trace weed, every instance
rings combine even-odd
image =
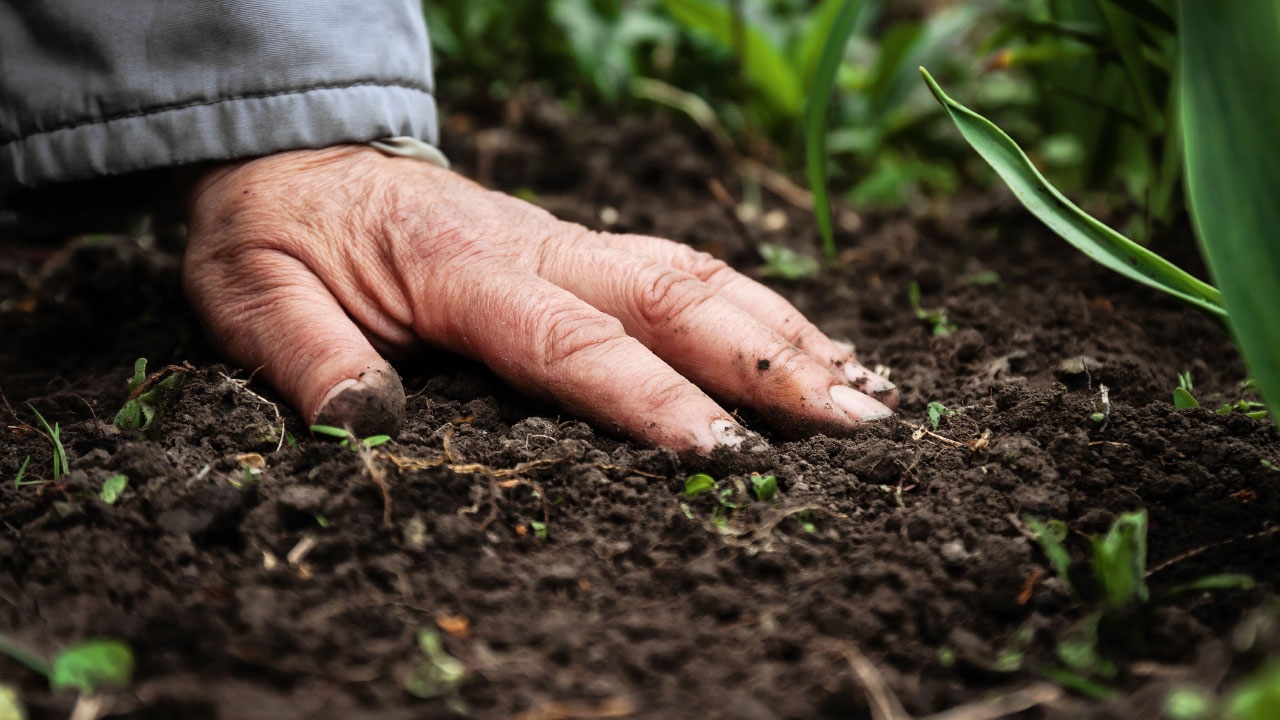
[[[54,692],[68,687],[90,696],[105,687],[125,688],[131,683],[135,663],[130,647],[121,641],[108,638],[90,639],[70,646],[57,653],[50,662],[5,636],[0,635],[0,652],[32,670],[47,677]]]
[[[61,476],[69,474],[68,458],[60,437],[60,427],[57,422],[51,428],[45,419],[33,406],[28,403],[29,407],[45,429],[53,449],[53,480],[58,480]]]
[[[935,431],[939,428],[940,422],[943,417],[949,417],[957,415],[957,411],[949,409],[937,401],[928,403],[927,411],[931,429]]]
[[[147,358],[138,358],[135,363],[133,376],[126,382],[130,394],[129,398],[114,418],[113,423],[122,429],[131,430],[145,430],[150,427],[164,406],[171,402],[176,392],[185,381],[185,374],[166,368],[150,376],[146,373]],[[169,370],[168,376],[162,374]]]
[[[1180,410],[1191,409],[1200,407],[1199,403],[1192,394],[1193,388],[1190,371],[1177,374],[1178,382],[1178,386],[1173,391],[1173,400],[1175,409]]]
[[[1103,637],[1109,645],[1136,646],[1148,629],[1141,620],[1146,617],[1151,601],[1150,591],[1146,583],[1147,511],[1121,514],[1104,535],[1090,537],[1090,567],[1092,584],[1100,599],[1095,609],[1061,635],[1054,651],[1059,664],[1041,671],[1046,677],[1066,687],[1091,697],[1105,699],[1115,694],[1107,684],[1118,675],[1118,667],[1101,650]],[[1029,516],[1022,518],[1054,570],[1073,596],[1084,605],[1088,603],[1070,579],[1070,558],[1064,545],[1067,534],[1066,524],[1052,520],[1045,522]],[[1162,599],[1186,592],[1231,589],[1247,589],[1253,586],[1252,578],[1235,573],[1208,576],[1170,589],[1163,594]],[[1021,660],[1012,664],[1014,669],[1021,667]]]
[[[119,498],[127,486],[128,480],[126,476],[122,474],[118,474],[112,476],[105,481],[98,496],[106,503],[109,504],[114,504]]]
[[[932,336],[940,336],[949,334],[957,329],[955,325],[949,322],[947,314],[944,310],[927,310],[921,307],[920,303],[921,293],[918,283],[914,281],[909,285],[908,296],[910,306],[917,318],[928,323]]]
[[[775,277],[787,280],[797,280],[809,278],[816,274],[820,268],[818,261],[811,257],[800,253],[790,248],[768,243],[761,243],[758,249],[765,262],[764,268],[761,274],[767,277]]]
[[[776,477],[773,475],[762,476],[758,474],[753,474],[750,479],[752,491],[759,501],[766,502],[774,500],[778,494],[778,487]]]
[[[465,665],[445,650],[438,635],[430,629],[424,628],[419,630],[417,637],[419,648],[427,659],[413,667],[403,678],[403,685],[406,691],[417,697],[428,699],[443,698],[452,710],[465,715],[465,708],[459,692],[468,675]]]
[[[371,449],[392,440],[389,435],[374,435],[360,440],[346,429],[322,425],[311,425],[310,430],[317,434],[341,438],[340,446],[355,451],[361,446],[366,449]]]

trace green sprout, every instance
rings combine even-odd
[[[340,446],[354,451],[361,447],[365,449],[371,449],[390,441],[391,437],[385,434],[369,436],[363,439],[358,438],[346,429],[323,425],[313,425],[309,427],[313,433],[341,438]]]
[[[60,437],[60,426],[56,422],[51,429],[44,417],[28,402],[29,407],[44,427],[53,449],[53,480],[58,480],[61,476],[69,474],[69,466],[66,452]]]
[[[1199,403],[1192,394],[1193,388],[1190,372],[1188,371],[1177,375],[1179,385],[1173,391],[1173,398],[1175,409],[1180,410],[1191,409],[1200,407]]]
[[[917,318],[927,323],[930,327],[932,336],[941,336],[949,334],[958,328],[948,320],[948,316],[944,310],[927,310],[920,306],[921,292],[918,282],[912,281],[908,290],[908,299],[911,307]]]
[[[531,521],[529,525],[537,539],[542,540],[548,540],[548,529],[546,523],[539,521]]]
[[[427,659],[413,667],[403,678],[403,685],[406,691],[417,697],[426,699],[444,698],[450,708],[460,713],[464,708],[459,692],[468,675],[465,665],[446,651],[438,635],[432,630],[424,628],[418,631],[418,646]]]
[[[773,500],[778,496],[778,488],[776,476],[772,475],[763,476],[753,473],[750,479],[752,491],[759,501],[766,502]]]
[[[709,475],[700,473],[687,477],[684,486],[684,494],[688,497],[696,497],[716,487],[716,481]]]
[[[71,688],[87,695],[94,694],[104,687],[125,688],[131,683],[135,663],[130,647],[121,641],[109,638],[90,639],[70,646],[57,653],[52,660],[48,661],[4,635],[0,635],[0,652],[32,670],[48,678],[52,690],[56,692],[65,688]]]
[[[927,406],[927,411],[931,428],[936,431],[939,427],[941,418],[954,416],[958,414],[956,410],[951,410],[947,408],[939,402],[930,402]]]
[[[126,476],[122,474],[118,474],[110,477],[105,481],[98,496],[107,504],[114,504],[119,498],[127,486],[128,480]]]
[[[148,376],[146,372],[147,358],[138,358],[135,363],[133,376],[126,382],[130,394],[129,398],[113,420],[113,424],[125,430],[145,430],[150,427],[164,406],[170,402],[185,380],[185,375],[175,371],[159,380],[164,370]]]
[[[25,474],[31,458],[31,456],[27,455],[20,467],[13,481],[15,489],[25,485],[42,484],[43,481],[24,481]]]
[[[819,271],[820,267],[818,260],[789,248],[769,243],[763,243],[757,248],[765,262],[764,268],[761,274],[766,277],[775,277],[787,280],[799,280],[811,277]]]
[[[1098,423],[1102,423],[1106,419],[1106,415],[1102,412],[1093,412],[1089,417],[1093,422]]]

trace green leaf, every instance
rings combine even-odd
[[[1036,539],[1054,572],[1064,583],[1070,593],[1074,594],[1069,574],[1070,564],[1070,557],[1063,543],[1065,539],[1065,526],[1060,523],[1044,523],[1033,516],[1028,515],[1023,517],[1023,521],[1034,534]]]
[[[137,399],[126,401],[113,420],[113,424],[118,427],[125,430],[138,430],[142,423],[141,407]]]
[[[1122,610],[1137,602],[1145,603],[1150,597],[1145,581],[1146,555],[1147,513],[1143,511],[1122,514],[1105,535],[1092,539],[1094,575],[1102,590],[1106,607],[1111,610]]]
[[[113,504],[117,501],[127,485],[128,480],[126,476],[122,474],[118,474],[112,476],[105,481],[99,495],[102,500],[108,504]]]
[[[374,435],[363,439],[362,443],[365,448],[370,449],[386,443],[391,440],[391,436],[383,434],[384,435]]]
[[[833,20],[814,73],[805,113],[806,170],[808,182],[813,196],[815,217],[828,259],[835,262],[837,256],[832,221],[828,182],[827,153],[826,145],[827,141],[828,113],[836,78],[847,42],[857,24],[858,17],[863,6],[862,0],[845,0]]]
[[[14,479],[14,487],[16,488],[22,486],[22,481],[31,458],[31,456],[27,455],[20,467]]]
[[[741,60],[745,75],[754,87],[759,90],[771,106],[786,117],[798,117],[803,109],[804,99],[799,78],[789,63],[760,28],[750,23],[744,17],[742,31],[743,48]],[[735,20],[726,6],[701,0],[662,0],[663,7],[686,29],[709,38],[718,45],[729,50],[735,50],[734,29]]]
[[[1223,326],[1227,324],[1227,313],[1217,289],[1197,279],[1161,257],[1126,238],[1090,216],[1051,186],[1012,139],[988,120],[951,99],[922,67],[924,79],[967,141],[999,175],[1022,204],[1053,231],[1096,262],[1126,277],[1167,293],[1189,304]]]
[[[56,691],[65,688],[74,688],[85,694],[94,694],[101,686],[108,685],[123,688],[131,683],[134,666],[134,660],[130,648],[121,641],[112,639],[95,639],[79,643],[63,650],[53,660],[49,676],[52,689]]]
[[[1208,720],[1214,716],[1214,699],[1212,695],[1200,688],[1188,687],[1180,687],[1174,689],[1165,700],[1164,709],[1165,716],[1171,720]]]
[[[453,694],[466,679],[467,671],[462,662],[448,654],[436,633],[428,629],[421,629],[418,634],[419,648],[428,659],[412,669],[404,678],[404,687],[411,694],[421,698],[433,698]]]
[[[531,521],[529,524],[534,533],[535,537],[541,540],[546,540],[548,537],[548,529],[546,523],[539,521]]]
[[[709,475],[700,473],[688,477],[685,482],[684,489],[684,494],[689,497],[695,497],[714,488],[716,484],[715,480]]]
[[[928,404],[927,409],[931,429],[936,431],[939,427],[940,421],[942,417],[948,417],[956,415],[956,411],[950,410],[940,403],[935,401]]]
[[[1173,400],[1175,409],[1180,410],[1199,408],[1200,404],[1189,391],[1182,387],[1178,387],[1173,390]]]
[[[776,476],[772,475],[762,476],[758,474],[753,474],[750,479],[753,492],[759,501],[765,502],[770,501],[776,498],[778,494],[778,489]]]
[[[1108,3],[1121,9],[1146,25],[1171,33],[1175,32],[1176,28],[1173,18],[1166,11],[1149,0],[1107,0]]]
[[[1193,218],[1212,277],[1221,285],[1236,341],[1268,407],[1280,407],[1280,326],[1275,313],[1280,304],[1280,244],[1274,241],[1280,222],[1280,147],[1275,140],[1280,123],[1280,92],[1276,91],[1275,71],[1280,65],[1280,5],[1274,2],[1252,1],[1182,0],[1179,4],[1180,52],[1177,76],[1188,191]]]
[[[321,425],[312,425],[309,429],[314,433],[338,438],[347,439],[352,436],[347,430],[331,426]]]
[[[127,381],[127,388],[131,394],[139,388],[146,381],[146,371],[147,359],[144,357],[136,359],[135,363],[133,377]]]
[[[1232,720],[1272,720],[1280,717],[1280,659],[1272,659],[1231,691],[1228,703],[1229,710],[1228,715]]]
[[[1193,592],[1217,590],[1250,590],[1256,585],[1255,579],[1247,575],[1226,573],[1206,576],[1191,582],[1175,586],[1167,591],[1164,595],[1171,596]]]

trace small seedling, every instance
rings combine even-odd
[[[60,427],[57,422],[51,428],[45,419],[32,405],[28,404],[29,407],[46,430],[53,449],[53,480],[58,480],[61,476],[69,474],[69,466],[66,452],[60,438]]]
[[[30,454],[24,460],[17,473],[14,480],[14,487],[17,488],[25,485],[40,484],[44,481],[24,481],[25,473],[30,461]]]
[[[138,358],[135,363],[133,377],[126,381],[130,396],[113,421],[116,426],[128,430],[145,430],[149,428],[164,406],[171,401],[176,391],[185,380],[185,375],[175,372],[162,379],[158,379],[163,370],[149,377],[146,372],[147,358]]]
[[[89,696],[108,686],[120,688],[127,687],[131,683],[135,663],[130,647],[121,641],[108,638],[91,639],[70,646],[57,653],[50,662],[5,636],[0,635],[0,652],[32,670],[48,678],[53,691],[71,688]]]
[[[1275,472],[1280,472],[1280,465],[1265,458],[1260,460],[1260,464],[1265,468],[1270,471]]]
[[[927,411],[931,429],[936,431],[939,427],[940,421],[943,417],[949,417],[957,415],[957,411],[951,410],[947,408],[939,402],[930,402],[927,407]]]
[[[820,268],[818,261],[810,256],[802,254],[790,248],[763,242],[757,249],[766,263],[761,274],[767,277],[775,277],[787,280],[797,280],[809,278],[816,274]]]
[[[331,522],[325,516],[321,515],[316,515],[315,520],[318,526],[322,528],[328,528],[331,526]]]
[[[1106,419],[1106,415],[1101,412],[1094,412],[1089,416],[1092,421],[1096,423],[1102,423]]]
[[[546,523],[539,521],[531,521],[529,525],[535,536],[537,538],[544,541],[548,539],[548,529]]]
[[[685,482],[684,489],[684,494],[688,497],[696,497],[716,487],[716,481],[709,475],[700,473],[688,477]]]
[[[417,638],[420,650],[426,656],[426,660],[418,664],[403,677],[403,684],[406,691],[417,697],[426,699],[443,698],[451,709],[461,713],[464,708],[459,691],[467,676],[467,671],[465,665],[446,651],[438,635],[432,630],[424,628],[419,630]]]
[[[1193,388],[1190,373],[1189,371],[1177,374],[1179,386],[1173,390],[1173,398],[1175,409],[1180,410],[1191,409],[1200,407],[1199,403],[1192,394]]]
[[[920,303],[921,293],[918,283],[914,281],[909,286],[908,295],[909,303],[917,318],[927,323],[930,327],[932,336],[942,336],[957,330],[956,326],[950,322],[944,310],[927,310],[921,307]]]
[[[346,429],[322,425],[311,425],[310,430],[317,434],[341,438],[340,446],[355,451],[360,445],[365,449],[371,449],[392,440],[389,435],[374,435],[360,440]]]
[[[778,488],[776,476],[772,475],[762,476],[754,473],[751,477],[751,485],[753,493],[759,501],[766,502],[773,500],[778,496]]]
[[[106,504],[114,504],[126,488],[128,480],[126,476],[122,474],[118,474],[112,476],[105,481],[101,490],[99,496]]]

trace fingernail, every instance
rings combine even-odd
[[[834,344],[842,350],[846,355],[853,356],[856,351],[856,347],[854,343],[846,340],[833,340]]]
[[[843,366],[844,374],[856,390],[868,395],[879,397],[887,394],[896,389],[896,385],[884,378],[874,373],[856,361],[846,361]]]
[[[400,378],[392,368],[380,369],[370,368],[355,378],[343,379],[327,392],[313,421],[314,424],[348,427],[359,437],[381,434],[393,434],[397,432],[403,417],[406,398]]]
[[[852,418],[861,421],[873,421],[889,417],[893,414],[889,408],[876,400],[845,385],[834,385],[829,391],[832,403]]]
[[[719,445],[724,447],[740,449],[747,452],[762,452],[768,448],[768,443],[758,434],[750,431],[727,419],[718,419],[711,422],[711,433]]]

